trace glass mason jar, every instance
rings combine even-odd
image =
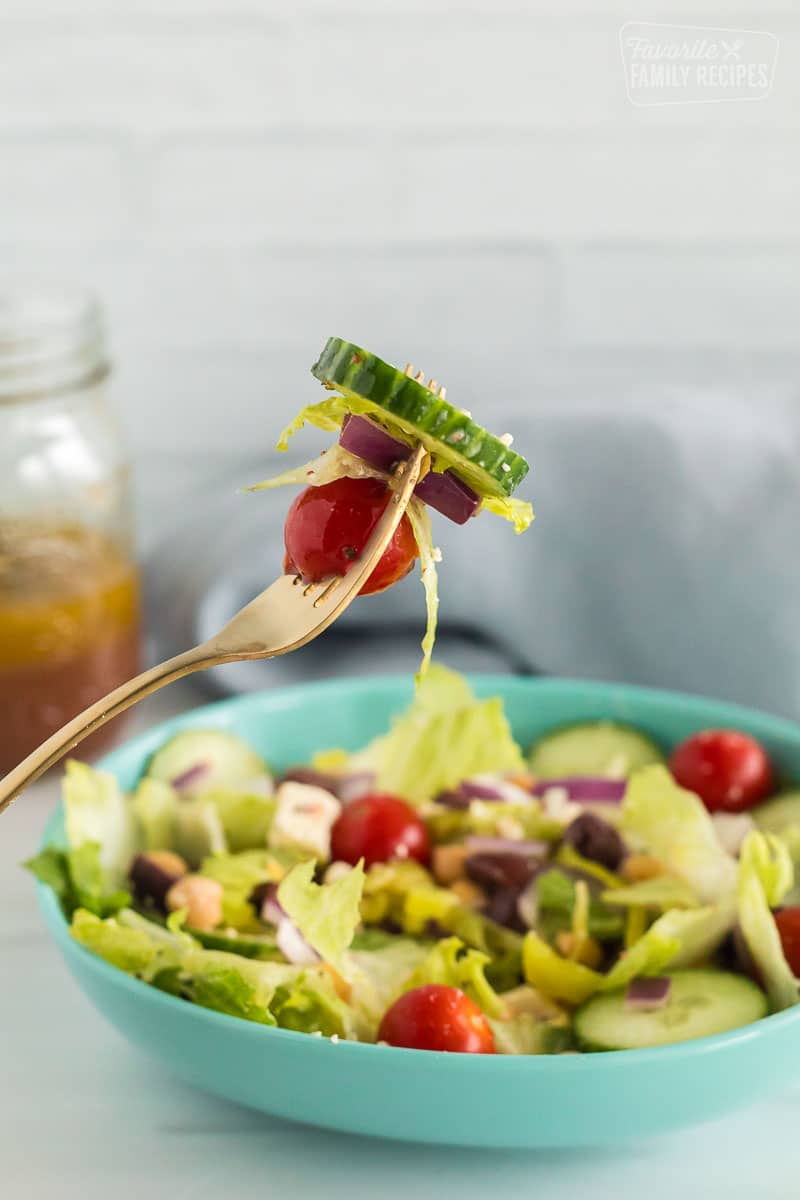
[[[96,699],[137,672],[139,665],[139,582],[133,548],[129,466],[108,394],[109,369],[101,313],[96,302],[82,293],[45,289],[0,295],[0,775],[9,770],[54,731]],[[113,740],[115,722],[81,745],[81,751],[95,752]]]

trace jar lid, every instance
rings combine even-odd
[[[90,293],[66,286],[38,284],[0,292],[0,404],[23,402],[86,386],[104,377],[109,369],[101,307]]]

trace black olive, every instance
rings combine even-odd
[[[135,898],[141,905],[152,905],[166,912],[166,896],[171,887],[186,873],[167,869],[160,863],[144,852],[135,857],[129,871],[129,876]]]
[[[569,825],[564,835],[564,841],[575,849],[582,857],[598,863],[610,870],[615,871],[627,854],[627,849],[620,835],[614,827],[593,813],[584,812]]]

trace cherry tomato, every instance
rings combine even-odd
[[[345,574],[364,547],[388,504],[390,490],[381,480],[342,478],[323,485],[307,488],[296,497],[287,514],[284,532],[286,555],[283,568],[288,571],[295,569],[305,580],[316,581]],[[360,594],[365,595],[383,591],[401,579],[409,572],[419,551],[408,516],[404,514],[385,552],[361,589]]]
[[[331,835],[332,858],[355,865],[362,857],[366,866],[395,859],[413,859],[421,863],[427,863],[430,853],[430,843],[426,826],[412,807],[399,798],[386,794],[372,794],[346,804],[332,828]]]
[[[475,1003],[459,989],[444,985],[432,984],[416,988],[403,994],[384,1014],[378,1033],[378,1039],[394,1046],[418,1049],[467,1053],[495,1053],[493,1033],[484,1015]]]
[[[751,808],[763,800],[772,789],[773,777],[771,764],[761,744],[749,735],[733,730],[706,730],[693,735],[677,746],[670,759],[670,768],[678,784],[698,795],[709,811],[741,812]]]
[[[781,940],[784,955],[794,975],[800,978],[800,907],[788,907],[777,912],[774,917]]]

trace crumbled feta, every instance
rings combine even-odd
[[[514,437],[509,433],[505,433],[500,436],[498,440],[505,446],[509,448],[513,445]]]
[[[515,840],[522,840],[525,836],[525,831],[523,826],[516,818],[510,817],[503,817],[498,820],[496,828],[498,836],[508,839]]]
[[[508,463],[502,463],[501,465],[501,469],[506,473],[510,472],[510,467]]]
[[[733,857],[737,857],[740,851],[742,843],[749,832],[756,828],[753,818],[747,813],[738,813],[714,812],[711,817],[718,840],[726,852]]]
[[[338,860],[334,860],[327,868],[324,875],[324,882],[328,884],[336,882],[348,875],[352,868],[351,864]]]
[[[341,810],[341,804],[331,793],[317,786],[288,781],[279,786],[276,793],[276,810],[268,838],[268,845],[273,848],[289,847],[306,851],[321,861],[327,861],[330,857],[330,839],[331,829]]]
[[[559,786],[554,786],[546,789],[541,797],[543,810],[548,818],[566,825],[571,823],[583,810],[581,805],[569,800],[569,793],[567,789]]]

